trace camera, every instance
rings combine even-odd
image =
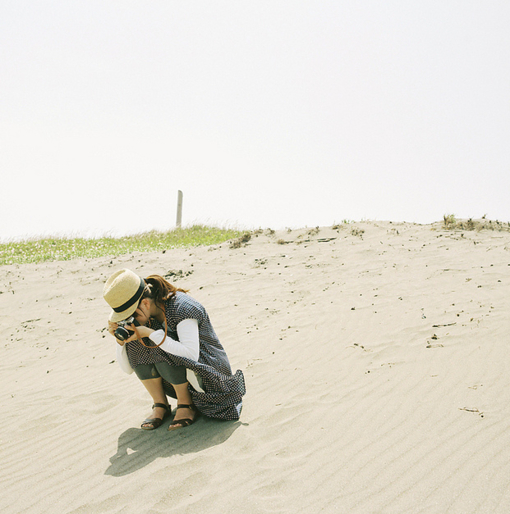
[[[114,333],[116,338],[121,341],[124,341],[133,335],[134,331],[126,329],[126,325],[131,325],[140,326],[136,319],[132,316],[124,320],[118,322],[118,327]]]

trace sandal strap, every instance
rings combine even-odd
[[[181,425],[182,427],[186,427],[189,426],[194,423],[195,420],[189,419],[190,418],[187,418],[183,419],[177,420],[171,423],[170,426],[174,426]]]
[[[152,428],[150,429],[155,429],[161,426],[163,422],[163,419],[157,418],[147,418],[142,422],[141,427],[143,429],[148,429],[143,426],[149,426]]]
[[[181,408],[185,408],[190,409],[195,411],[196,409],[195,405],[193,404],[188,405],[184,404],[178,404],[176,408],[178,409]]]
[[[157,407],[159,408],[163,408],[167,410],[169,409],[169,405],[164,404],[160,403],[154,403],[152,407],[153,409]]]
[[[163,422],[163,419],[159,418],[147,418],[141,423],[144,424],[153,424]]]

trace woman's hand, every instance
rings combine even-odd
[[[117,343],[121,346],[123,346],[124,345],[126,341],[121,341],[115,337],[115,330],[118,328],[118,324],[110,321],[108,321],[108,332],[113,336],[114,336]]]
[[[137,336],[136,332],[130,337],[121,344],[128,342],[134,341],[138,339],[138,337],[143,338],[148,337],[154,332],[154,330],[148,327],[142,325],[138,326],[132,325],[126,325],[127,329],[134,332],[136,327],[136,331],[138,332],[138,336]]]
[[[122,347],[125,343],[137,340],[139,335],[140,339],[141,338],[149,337],[154,331],[154,330],[142,325],[140,326],[130,325],[126,325],[126,328],[135,333],[127,339],[123,341],[119,340],[115,336],[115,331],[118,327],[119,324],[108,321],[109,327],[108,325],[108,330],[111,335],[115,337],[116,342]],[[138,332],[138,336],[137,335],[135,331],[135,327]]]

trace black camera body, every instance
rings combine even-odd
[[[116,338],[121,341],[124,341],[133,335],[134,331],[126,329],[126,325],[131,325],[140,326],[136,319],[132,316],[124,320],[118,322],[118,327],[114,333]]]

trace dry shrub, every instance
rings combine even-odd
[[[250,241],[252,236],[250,232],[245,232],[242,236],[234,240],[230,243],[230,248],[235,249],[241,248],[244,244],[244,246]]]
[[[479,231],[483,230],[502,231],[510,231],[510,223],[503,223],[499,221],[486,220],[484,216],[481,220],[473,220],[473,218],[469,218],[468,220],[456,220],[455,215],[444,215],[443,221],[444,229],[451,230]]]
[[[449,229],[451,229],[455,227],[456,221],[454,214],[445,214],[443,217],[443,222],[444,228]]]

